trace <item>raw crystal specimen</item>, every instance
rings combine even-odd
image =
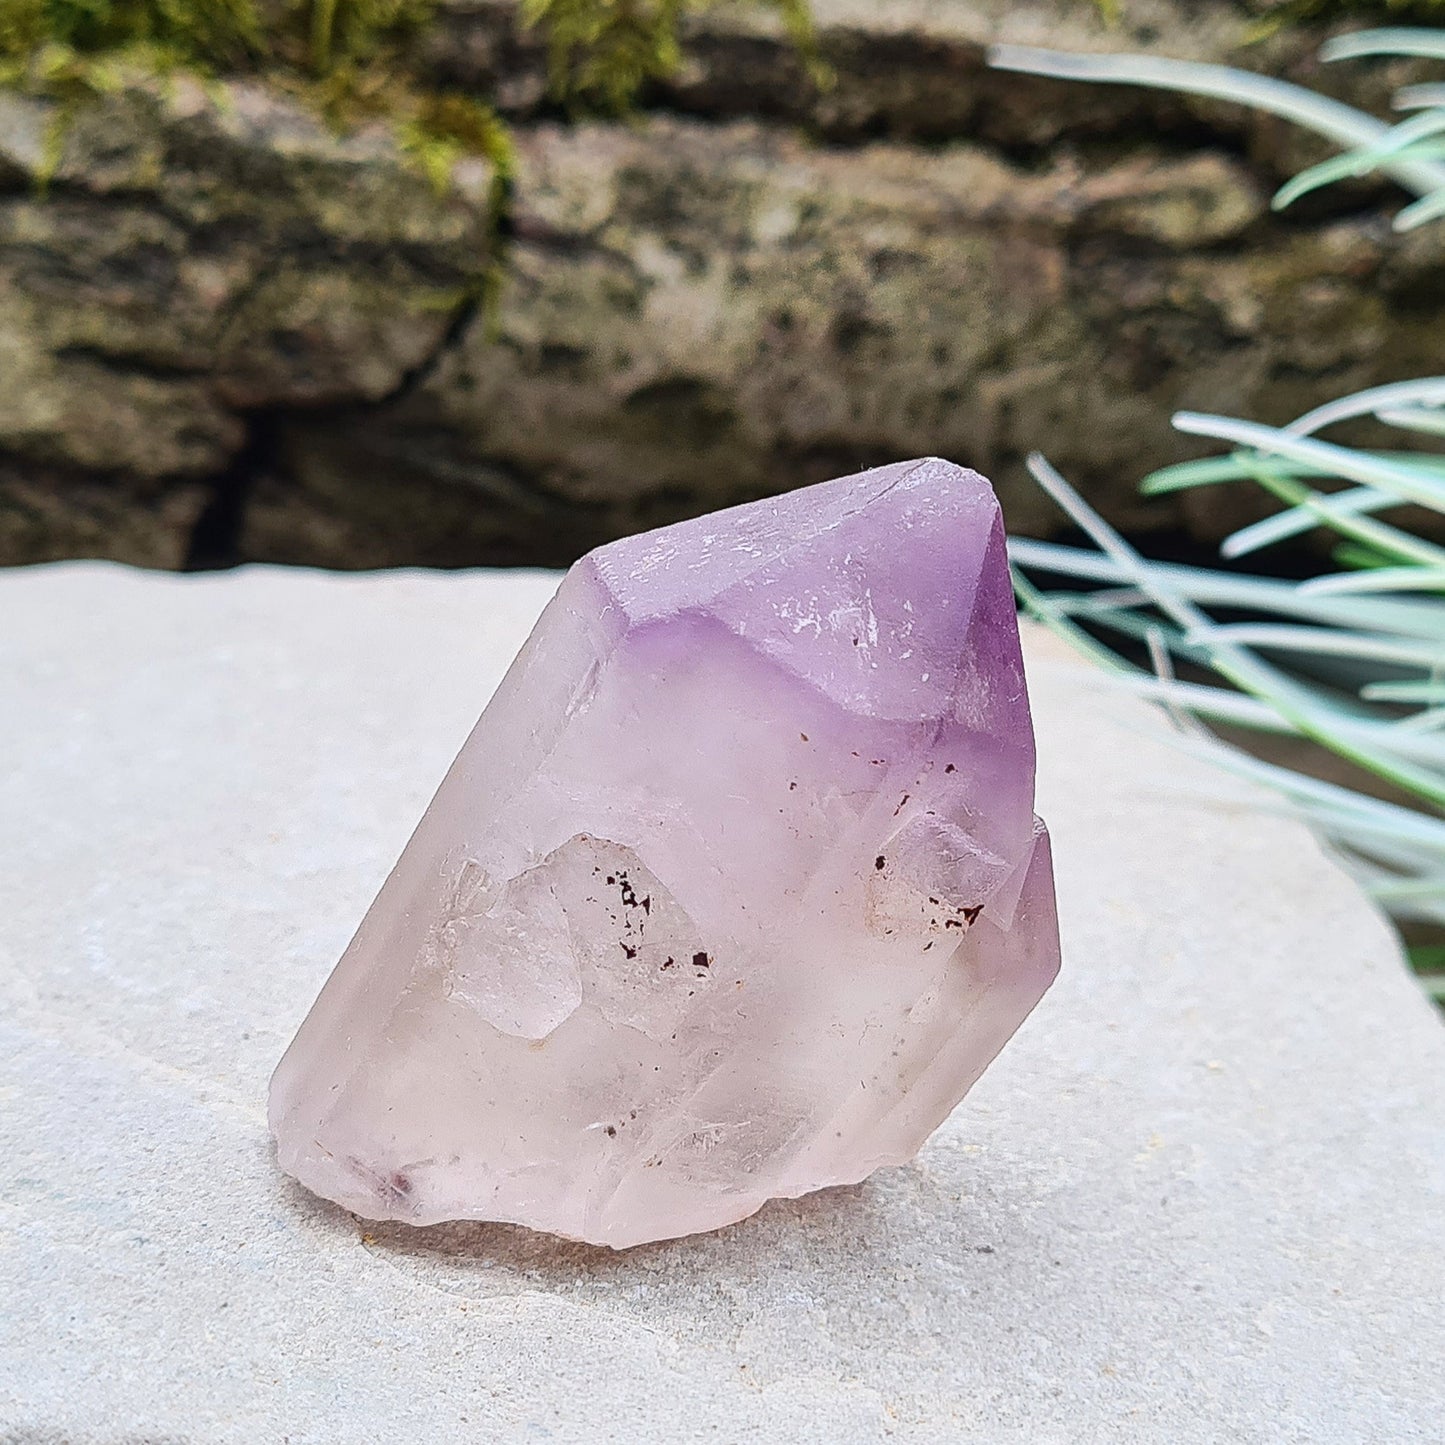
[[[714,1228],[745,1217],[767,1200],[855,1180],[912,1156],[1013,1033],[1055,977],[1059,959],[1048,837],[1032,811],[1033,741],[999,508],[983,478],[939,460],[890,466],[613,543],[574,565],[474,730],[273,1078],[269,1114],[282,1166],[314,1191],[365,1217],[427,1223],[460,1218],[503,1220],[617,1248]]]

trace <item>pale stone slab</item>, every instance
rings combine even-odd
[[[781,1205],[723,1233],[612,1255],[497,1226],[365,1227],[287,1184],[274,1168],[262,1115],[267,1076],[555,580],[539,574],[328,576],[264,571],[182,579],[86,564],[0,574],[0,1428],[0,1441],[552,1441],[1408,1441],[1437,1439],[1445,1264],[1445,1042],[1380,922],[1300,827],[1246,808],[1221,776],[1177,754],[1144,708],[1110,695],[1042,638],[1029,637],[1041,767],[1039,803],[1056,836],[1065,972],[1014,1042],[913,1164],[853,1189]]]

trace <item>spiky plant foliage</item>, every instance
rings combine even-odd
[[[1041,456],[1029,460],[1033,475],[1096,546],[1092,550],[1018,540],[1012,549],[1019,595],[1027,608],[1119,674],[1123,684],[1185,717],[1304,738],[1373,776],[1394,802],[1210,744],[1209,755],[1275,791],[1340,848],[1374,899],[1399,921],[1445,928],[1445,553],[1432,526],[1411,530],[1390,515],[1407,506],[1445,518],[1445,379],[1441,375],[1374,388],[1321,406],[1282,428],[1189,412],[1174,417],[1178,429],[1227,444],[1228,454],[1156,471],[1142,485],[1151,494],[1244,480],[1263,488],[1281,510],[1225,540],[1222,551],[1231,561],[1322,527],[1334,535],[1334,568],[1304,582],[1153,562],[1123,541]],[[1242,102],[1290,118],[1344,147],[1344,153],[1293,178],[1274,198],[1280,208],[1321,185],[1374,172],[1390,176],[1417,197],[1394,218],[1403,231],[1445,215],[1445,85],[1406,86],[1394,99],[1408,118],[1393,125],[1297,86],[1228,68],[1129,56],[1082,56],[999,46],[992,61],[1001,68],[1079,79],[1149,85]],[[1393,29],[1345,35],[1325,48],[1328,61],[1381,54],[1445,58],[1445,31]],[[1406,446],[1364,449],[1328,439],[1332,427],[1363,416],[1394,430]],[[1438,944],[1417,954],[1428,989],[1445,998]],[[1039,575],[1078,579],[1088,590],[1044,590]],[[1128,643],[1148,648],[1152,672],[1127,661]],[[1213,681],[1180,680],[1175,659]]]
[[[1350,18],[1431,21],[1445,16],[1445,0],[1255,0],[1259,19],[1254,29],[1256,35],[1268,34],[1290,25],[1324,24]],[[1112,22],[1123,18],[1127,0],[1092,0],[1106,19]]]
[[[1358,109],[1289,82],[1225,66],[1134,55],[1088,55],[1001,44],[989,52],[994,68],[1075,80],[1139,85],[1245,104],[1295,122],[1344,148],[1344,153],[1296,177],[1276,194],[1273,205],[1280,209],[1309,190],[1338,179],[1378,172],[1390,177],[1419,197],[1396,216],[1396,229],[1406,230],[1445,213],[1445,87],[1432,83],[1404,87],[1395,97],[1396,109],[1415,113],[1394,126]],[[1329,42],[1320,53],[1326,61],[1377,55],[1407,55],[1445,60],[1445,31],[1398,28],[1354,33]]]

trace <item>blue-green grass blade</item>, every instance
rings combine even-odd
[[[1376,145],[1391,128],[1367,113],[1292,83],[1225,66],[1125,54],[1085,55],[1017,45],[994,45],[987,54],[993,68],[1098,83],[1133,84],[1231,101],[1278,115],[1348,148]],[[1423,196],[1445,186],[1445,166],[1435,163],[1391,160],[1383,169],[1401,184]]]
[[[1409,56],[1445,60],[1445,32],[1421,27],[1383,27],[1358,31],[1332,38],[1321,47],[1320,58],[1328,62],[1375,56]]]

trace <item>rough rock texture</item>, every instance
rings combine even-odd
[[[317,1193],[366,1217],[429,1224],[452,1219],[502,1220],[617,1248],[718,1228],[752,1214],[768,1200],[859,1181],[882,1166],[910,1161],[1037,1003],[1059,969],[1058,930],[1047,832],[1033,813],[1034,746],[999,506],[984,479],[934,459],[894,465],[620,541],[589,554],[571,570],[466,743],[274,1076],[268,1111],[281,1166]]]
[[[996,477],[1012,524],[1044,532],[1058,523],[1021,472],[1020,457],[1041,446],[1121,524],[1218,534],[1241,503],[1222,493],[1142,506],[1132,490],[1143,469],[1187,453],[1166,422],[1179,404],[1282,420],[1339,391],[1435,367],[1445,318],[1445,231],[1391,236],[1380,189],[1336,193],[1281,219],[1266,212],[1270,189],[1312,152],[1295,130],[1229,107],[988,72],[982,54],[991,39],[1159,52],[1249,63],[1378,101],[1387,90],[1388,67],[1314,67],[1315,34],[1241,49],[1247,9],[1223,1],[1129,0],[1123,31],[1105,30],[1087,0],[818,0],[823,47],[838,84],[820,93],[767,24],[719,12],[695,29],[682,77],[650,95],[640,124],[569,123],[547,112],[543,58],[503,0],[452,4],[412,60],[424,81],[497,93],[517,126],[522,160],[507,284],[494,328],[482,323],[475,298],[488,247],[485,173],[464,166],[455,196],[438,198],[383,129],[338,140],[281,97],[247,85],[134,87],[79,112],[48,195],[33,193],[53,113],[40,101],[0,93],[0,562],[93,553],[160,565],[258,559],[350,566],[570,560],[599,540],[910,453],[944,454]]]
[[[182,78],[152,87],[136,86],[81,108],[65,126],[61,161],[43,196],[33,192],[54,107],[0,92],[0,316],[0,560],[16,562],[80,552],[175,567],[212,535],[233,535],[240,487],[267,455],[280,417],[344,407],[379,407],[417,383],[476,305],[477,257],[486,255],[485,178],[476,165],[460,168],[456,193],[445,198],[400,161],[390,134],[380,128],[341,139],[302,111],[251,84],[211,91]]]
[[[1378,916],[1300,827],[1239,797],[1227,775],[1177,752],[1163,723],[1028,632],[1024,642],[1039,742],[1039,803],[1055,835],[1066,966],[1042,1005],[917,1160],[856,1187],[773,1205],[734,1229],[614,1255],[495,1225],[369,1226],[289,1185],[277,1171],[263,1116],[267,1076],[445,768],[556,584],[555,576],[325,576],[260,568],[194,579],[73,565],[0,574],[0,1094],[0,1438],[22,1445],[182,1441],[189,1445],[375,1445],[379,1441],[802,1445],[1153,1445],[1438,1445],[1444,1292],[1445,1037]]]

